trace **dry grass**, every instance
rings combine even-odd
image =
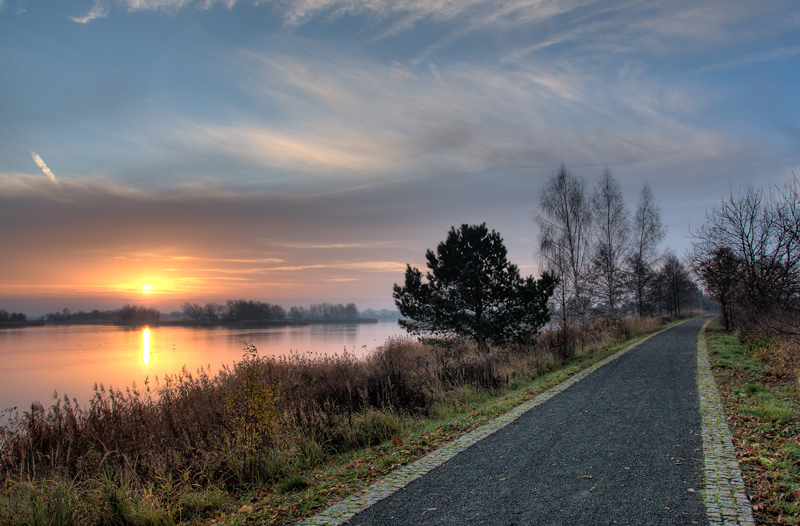
[[[0,524],[169,524],[201,518],[232,506],[242,494],[270,484],[288,491],[303,486],[305,475],[334,455],[395,439],[413,418],[442,418],[468,403],[470,397],[493,396],[563,365],[569,356],[580,357],[654,329],[664,321],[644,319],[589,323],[567,334],[544,331],[536,342],[481,354],[470,344],[456,339],[435,347],[407,338],[393,338],[361,360],[346,354],[330,357],[259,357],[255,348],[247,347],[242,361],[213,375],[201,369],[194,374],[185,370],[157,385],[112,392],[99,388],[87,406],[81,408],[65,397],[48,408],[36,403],[28,411],[10,416],[0,430]]]

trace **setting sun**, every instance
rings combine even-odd
[[[155,288],[153,285],[147,284],[140,287],[142,293],[147,294],[152,294]]]

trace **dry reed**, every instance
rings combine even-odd
[[[334,454],[386,441],[398,435],[411,418],[432,416],[448,405],[457,405],[465,389],[492,394],[557,368],[568,358],[557,349],[569,348],[574,356],[584,355],[653,329],[661,320],[642,319],[587,323],[565,335],[563,331],[543,331],[535,342],[482,353],[463,340],[448,340],[445,345],[430,346],[410,338],[393,338],[360,360],[349,353],[320,357],[259,357],[255,348],[248,345],[241,361],[213,375],[202,369],[193,374],[186,370],[140,389],[109,390],[97,385],[92,399],[82,408],[65,396],[46,408],[36,402],[28,411],[8,415],[0,430],[0,521],[4,524],[97,524],[128,523],[169,524],[217,509],[239,492],[266,484],[273,484],[319,465]],[[25,513],[32,509],[51,510],[52,517],[67,509],[59,523],[35,520]]]

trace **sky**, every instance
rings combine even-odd
[[[775,1],[391,0],[0,0],[0,308],[36,315],[57,310],[106,309],[134,303],[171,311],[185,301],[202,303],[244,298],[290,306],[324,302],[355,302],[359,308],[393,308],[392,284],[402,282],[406,263],[425,268],[425,251],[443,241],[451,226],[485,223],[503,236],[510,258],[526,276],[540,274],[535,215],[542,186],[562,163],[592,188],[605,167],[623,184],[627,206],[633,211],[643,183],[650,184],[669,232],[661,248],[684,254],[692,244],[688,234],[703,223],[707,208],[749,182],[760,186],[781,185],[800,172],[800,3]]]

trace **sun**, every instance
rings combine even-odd
[[[140,287],[142,293],[147,294],[151,294],[154,292],[155,288],[154,286],[149,284],[145,284]]]

